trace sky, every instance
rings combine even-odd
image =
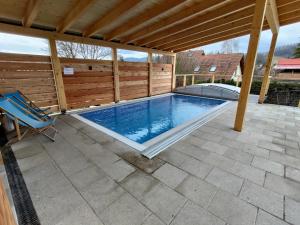
[[[45,55],[49,55],[48,43],[45,39],[16,35],[4,33],[0,33],[0,52],[5,52],[31,54]],[[296,43],[300,43],[300,23],[293,24],[281,27],[280,30],[277,42],[277,47],[283,45]],[[269,48],[272,34],[270,30],[262,32],[259,47],[259,52],[267,52]],[[138,51],[118,50],[118,54],[121,54],[125,58],[131,57],[136,58],[143,58],[147,56],[147,53]],[[248,43],[249,39],[249,35],[237,38],[239,47],[239,52],[247,52]],[[220,51],[221,49],[222,42],[209,45],[200,47],[202,49],[207,53]]]

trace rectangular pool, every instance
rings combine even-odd
[[[198,127],[197,124],[201,125],[206,121],[201,121],[211,114],[211,118],[213,118],[212,112],[217,112],[229,102],[224,100],[176,94],[166,94],[168,95],[158,96],[116,104],[112,106],[94,109],[76,114],[75,117],[89,124],[140,151],[146,156],[150,158],[157,154],[161,151],[175,142],[174,137],[178,140]],[[183,128],[193,128],[194,129],[185,129]],[[158,148],[153,152],[154,148]]]

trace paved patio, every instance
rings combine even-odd
[[[123,144],[68,115],[60,116],[57,123],[59,131],[56,142],[52,143],[41,136],[30,137],[12,146],[42,224],[47,225],[69,224],[108,225],[161,225],[166,224],[179,225],[277,225],[300,224],[300,108],[249,103],[244,132],[239,133],[232,130],[235,112],[235,106],[171,147],[152,160],[142,157]]]

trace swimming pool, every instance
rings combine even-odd
[[[146,156],[150,158],[157,154],[164,149],[173,143],[191,132],[202,124],[209,115],[213,116],[212,113],[217,112],[226,105],[228,104],[228,101],[223,100],[176,94],[165,94],[167,95],[158,96],[116,104],[112,106],[100,108],[78,113],[73,116],[97,128],[102,131],[127,144],[139,151]]]

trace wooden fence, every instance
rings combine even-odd
[[[16,223],[14,215],[13,216],[12,210],[9,203],[8,197],[5,191],[4,185],[2,180],[0,176],[0,224],[3,225],[16,225]]]
[[[14,91],[19,90],[35,102],[38,106],[43,107],[51,107],[52,112],[58,111],[58,103],[56,91],[55,82],[53,75],[51,60],[49,56],[45,56],[29,55],[20,54],[0,53],[0,93],[10,92]]]
[[[59,58],[62,73],[63,83],[67,105],[67,109],[73,109],[111,103],[115,101],[115,86],[117,83],[120,91],[120,100],[128,100],[171,92],[172,88],[172,64],[147,63],[135,62],[117,62],[118,83],[114,78],[114,62],[110,60],[91,60],[81,59]],[[0,53],[0,94],[7,92],[19,90],[35,102],[40,107],[50,107],[53,112],[59,111],[59,105],[55,78],[50,56],[27,55],[21,54]],[[71,70],[73,74],[66,73]],[[150,84],[150,78],[152,79]]]
[[[80,59],[76,59],[60,58],[61,65],[62,69],[65,92],[68,109],[81,108],[89,106],[94,105],[106,104],[114,101],[113,73],[112,68],[112,61],[88,60]],[[75,71],[73,75],[68,75],[64,73],[64,68],[71,68]]]

